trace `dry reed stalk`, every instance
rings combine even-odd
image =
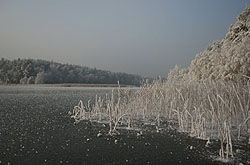
[[[217,135],[221,142],[220,156],[227,159],[229,155],[233,156],[232,146],[233,132],[238,131],[238,139],[245,130],[246,124],[250,119],[250,116],[246,117],[250,101],[250,84],[249,82],[245,85],[221,82],[210,81],[201,83],[192,81],[178,82],[171,82],[159,80],[154,82],[151,84],[144,84],[137,90],[133,92],[129,90],[122,90],[119,86],[116,95],[113,89],[110,97],[106,96],[103,100],[96,97],[96,105],[92,108],[89,100],[85,109],[81,101],[74,109],[73,112],[76,121],[83,118],[90,119],[87,115],[88,114],[90,118],[94,113],[99,115],[98,120],[102,120],[101,116],[108,116],[110,129],[109,130],[109,134],[113,134],[119,125],[123,123],[129,128],[132,126],[130,122],[142,118],[144,122],[154,119],[158,128],[160,125],[160,117],[170,120],[173,119],[178,121],[179,130],[184,131],[203,139],[209,139],[215,137],[211,135]],[[238,129],[232,129],[234,125]],[[92,115],[91,110],[94,109]],[[207,131],[211,129],[211,133]],[[224,143],[227,147],[224,148]]]

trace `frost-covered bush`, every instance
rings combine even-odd
[[[199,53],[196,57],[192,62],[189,68],[189,75],[195,80],[204,80],[208,79],[221,80],[237,80],[238,77],[246,76],[250,76],[250,34],[249,36],[250,30],[250,6],[248,6],[244,12],[238,16],[238,20],[235,24],[231,26],[225,38],[219,41],[214,42],[206,48],[203,52]]]
[[[174,82],[183,81],[188,79],[188,74],[187,76],[188,70],[187,68],[182,68],[176,65],[173,69],[172,68],[168,74],[167,80],[170,82]]]

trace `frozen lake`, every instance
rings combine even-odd
[[[121,135],[117,137],[110,137],[104,135],[108,131],[108,127],[104,125],[86,122],[81,122],[75,126],[68,114],[73,108],[81,100],[95,99],[95,94],[104,95],[111,92],[111,88],[66,87],[49,87],[32,85],[34,86],[0,86],[0,164],[74,164],[164,164],[168,163],[173,164],[195,164],[218,163],[211,160],[206,154],[206,149],[204,149],[205,142],[174,132],[168,132],[164,134],[145,132],[143,136],[137,137],[136,132],[130,131],[122,130]],[[104,136],[97,138],[100,131]]]

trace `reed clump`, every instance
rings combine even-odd
[[[81,120],[88,120],[100,122],[105,122],[109,124],[109,135],[119,134],[116,128],[121,127],[133,128],[136,121],[149,122],[153,122],[158,130],[161,126],[161,119],[169,121],[173,120],[177,121],[177,126],[179,131],[188,133],[192,136],[205,140],[210,139],[220,139],[221,143],[221,148],[219,153],[222,159],[227,159],[233,156],[232,141],[238,139],[242,136],[249,136],[249,125],[247,124],[250,119],[249,113],[250,105],[250,81],[247,80],[243,83],[216,81],[199,82],[190,80],[180,81],[164,81],[160,79],[150,84],[146,83],[138,89],[127,89],[117,88],[117,92],[113,89],[110,96],[108,95],[104,98],[96,97],[96,101],[92,108],[88,100],[85,107],[81,100],[78,105],[74,107],[72,117],[78,122]]]
[[[193,81],[173,82],[157,80],[150,84],[146,83],[136,90],[127,88],[126,89],[118,88],[116,92],[112,90],[111,96],[106,95],[105,99],[98,96],[92,108],[89,99],[85,107],[81,100],[78,105],[74,107],[72,116],[76,121],[83,120],[95,120],[101,122],[107,120],[112,121],[112,125],[117,125],[122,124],[131,127],[132,125],[132,121],[141,120],[150,121],[155,120],[156,125],[160,126],[160,119],[161,117],[167,120],[178,120],[179,130],[185,132],[190,132],[191,135],[204,139],[206,139],[208,135],[214,138],[218,137],[220,131],[222,133],[224,122],[230,123],[230,128],[232,126],[234,135],[238,138],[242,135],[245,135],[248,131],[249,112],[250,85],[249,80],[245,84],[239,83],[218,81],[202,82],[202,83]]]

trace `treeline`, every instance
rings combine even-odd
[[[122,84],[139,86],[143,80],[142,76],[123,73],[115,73],[113,72],[89,68],[90,67],[84,67],[76,65],[64,64],[48,61],[42,60],[24,59],[20,59],[10,60],[2,58],[0,61],[0,83],[3,84],[44,84],[67,83],[81,83],[104,84],[115,84],[118,80]]]

